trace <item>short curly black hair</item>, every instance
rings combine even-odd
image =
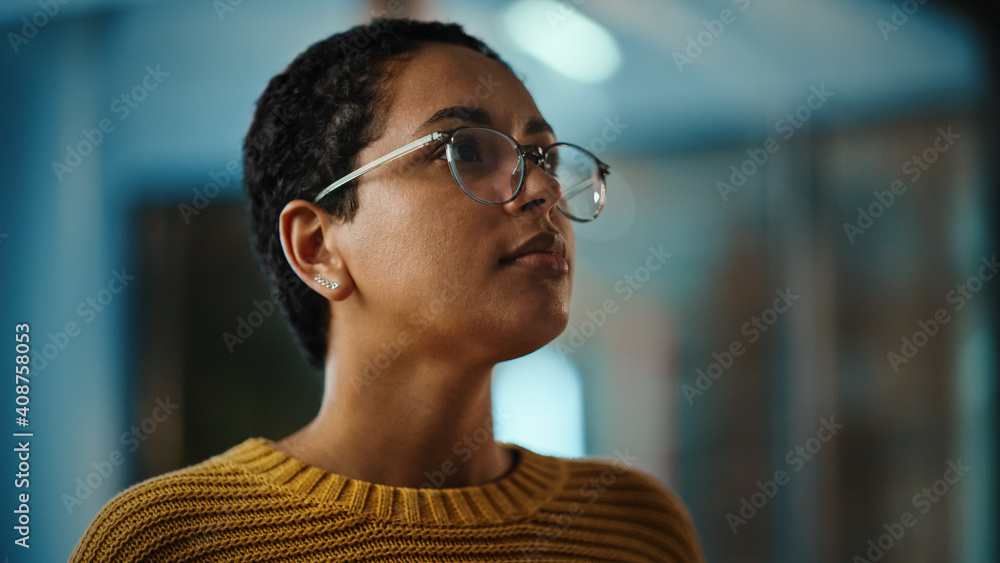
[[[357,168],[356,156],[362,148],[379,137],[384,125],[377,117],[390,102],[384,85],[388,79],[386,63],[431,42],[465,46],[508,66],[493,50],[455,24],[379,17],[311,45],[281,73],[272,78],[258,101],[243,147],[244,187],[248,225],[254,251],[275,302],[279,305],[308,364],[322,370],[327,351],[328,304],[324,298],[310,289],[292,270],[282,251],[278,223],[280,212],[289,201],[300,198],[311,200],[321,189]],[[324,197],[320,204],[331,215],[350,222],[358,210],[355,181]]]

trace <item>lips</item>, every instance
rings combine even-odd
[[[538,270],[562,273],[568,272],[569,268],[566,258],[566,244],[561,236],[548,232],[543,232],[529,239],[510,253],[501,258],[500,263],[504,265],[518,265]]]

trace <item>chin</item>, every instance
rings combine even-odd
[[[507,329],[506,332],[515,338],[503,342],[503,359],[498,361],[504,361],[521,357],[534,352],[553,341],[565,330],[568,324],[568,311],[564,310],[557,314],[549,315],[541,315],[537,314],[525,316],[526,321],[518,324],[516,329]]]

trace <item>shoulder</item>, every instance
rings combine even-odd
[[[612,458],[584,458],[567,460],[567,479],[561,495],[569,507],[577,508],[581,515],[588,515],[609,520],[668,552],[674,561],[703,561],[699,539],[690,514],[680,497],[656,478],[635,466],[639,460],[626,451],[617,451]]]
[[[210,528],[217,519],[206,520],[204,516],[238,512],[241,508],[231,499],[248,497],[249,488],[265,486],[221,454],[195,465],[146,480],[123,491],[110,500],[95,517],[80,540],[70,558],[69,562],[94,562],[161,561],[160,554],[179,541],[186,543],[205,539],[214,531]],[[236,490],[242,494],[233,495]]]
[[[629,495],[638,496],[683,508],[682,504],[677,495],[667,488],[656,478],[635,466],[639,459],[629,454],[628,449],[623,452],[618,450],[613,458],[579,458],[567,460],[568,472],[567,486],[580,492],[585,501],[596,503],[604,493],[611,492],[613,496]]]

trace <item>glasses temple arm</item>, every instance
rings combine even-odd
[[[562,194],[562,197],[565,199],[572,197],[579,193],[585,189],[589,188],[593,184],[592,180],[588,180],[584,182],[571,189],[567,192]]]
[[[362,175],[390,161],[417,150],[422,147],[433,142],[443,140],[447,138],[445,134],[440,132],[436,132],[427,135],[391,152],[384,156],[360,168],[329,185],[314,198],[313,202],[317,203],[323,198],[336,189]]]
[[[593,182],[592,178],[585,181],[570,189],[566,192],[562,194],[563,198],[567,199],[588,188]],[[611,171],[610,166],[596,159],[601,175],[600,181],[603,183],[606,176]]]

